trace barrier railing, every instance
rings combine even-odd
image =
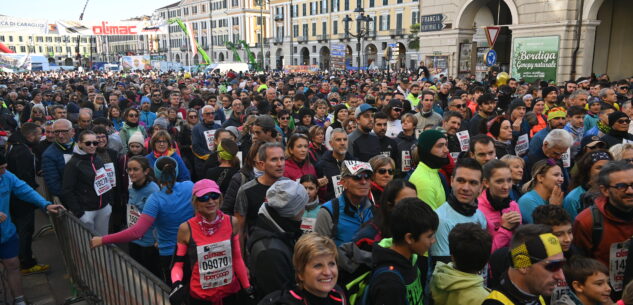
[[[51,220],[61,247],[67,269],[74,284],[83,298],[91,304],[117,305],[122,304],[131,305],[160,304],[169,305],[169,287],[157,277],[138,263],[119,248],[113,245],[107,245],[94,249],[90,249],[90,240],[94,234],[77,218],[69,213],[64,213],[59,216],[52,216]]]

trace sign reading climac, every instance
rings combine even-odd
[[[528,82],[532,82],[536,80],[552,81],[556,81],[557,68],[559,56],[559,36],[545,36],[543,37],[518,37],[513,39],[513,49],[511,63],[511,74],[513,78],[519,79],[523,79]]]

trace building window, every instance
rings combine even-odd
[[[316,36],[317,34],[316,35],[317,30],[316,23],[312,23],[312,36]]]
[[[346,11],[349,10],[350,5],[349,4],[349,0],[345,0],[344,6],[344,10]]]
[[[339,0],[332,0],[332,12],[338,12],[339,10]]]
[[[297,25],[293,25],[293,36],[295,37],[299,36],[299,26]]]
[[[203,4],[201,7],[201,12],[204,13],[206,12],[206,6]]]
[[[18,38],[19,42],[23,42],[23,36],[18,36]]]
[[[303,32],[304,39],[307,39],[308,33],[308,24],[303,24],[302,30]]]
[[[328,1],[330,0],[322,0],[321,5],[322,14],[323,13],[328,13]]]
[[[383,6],[387,6],[388,4],[388,0],[383,0]]]
[[[192,14],[197,14],[197,6],[193,6],[192,9]]]
[[[332,30],[333,34],[336,34],[334,35],[338,34],[338,22],[336,19],[334,22],[333,20],[333,25]]]
[[[370,0],[369,3],[369,7],[372,8],[375,6],[375,0]]]
[[[0,36],[0,42],[4,42],[5,40],[5,36]]]
[[[26,47],[24,46],[20,46],[20,51],[21,53],[25,53],[26,51]]]
[[[307,7],[305,2],[304,4],[303,2],[302,7],[303,16],[307,16]]]
[[[416,24],[420,23],[419,16],[419,12],[415,11],[413,11],[412,14],[412,24]]]
[[[322,25],[322,35],[325,36],[327,35],[327,22],[323,22]]]

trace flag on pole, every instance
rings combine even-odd
[[[197,46],[197,45],[194,34],[192,24],[190,23],[186,23],[188,32],[189,34],[190,45],[192,53],[192,59],[198,53]]]

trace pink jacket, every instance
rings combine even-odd
[[[291,158],[285,159],[284,177],[294,180],[300,179],[303,175],[310,174],[316,176],[316,171],[313,165],[307,160],[304,162],[302,167],[298,167],[300,166]]]
[[[501,227],[501,222],[502,214],[507,212],[514,211],[520,214],[520,210],[518,205],[515,201],[511,201],[509,207],[500,211],[494,210],[486,195],[486,190],[483,190],[481,194],[478,198],[478,209],[483,213],[486,218],[487,224],[487,229],[490,235],[493,237],[491,253],[498,249],[509,245],[509,243],[513,235],[513,231],[509,231]]]

